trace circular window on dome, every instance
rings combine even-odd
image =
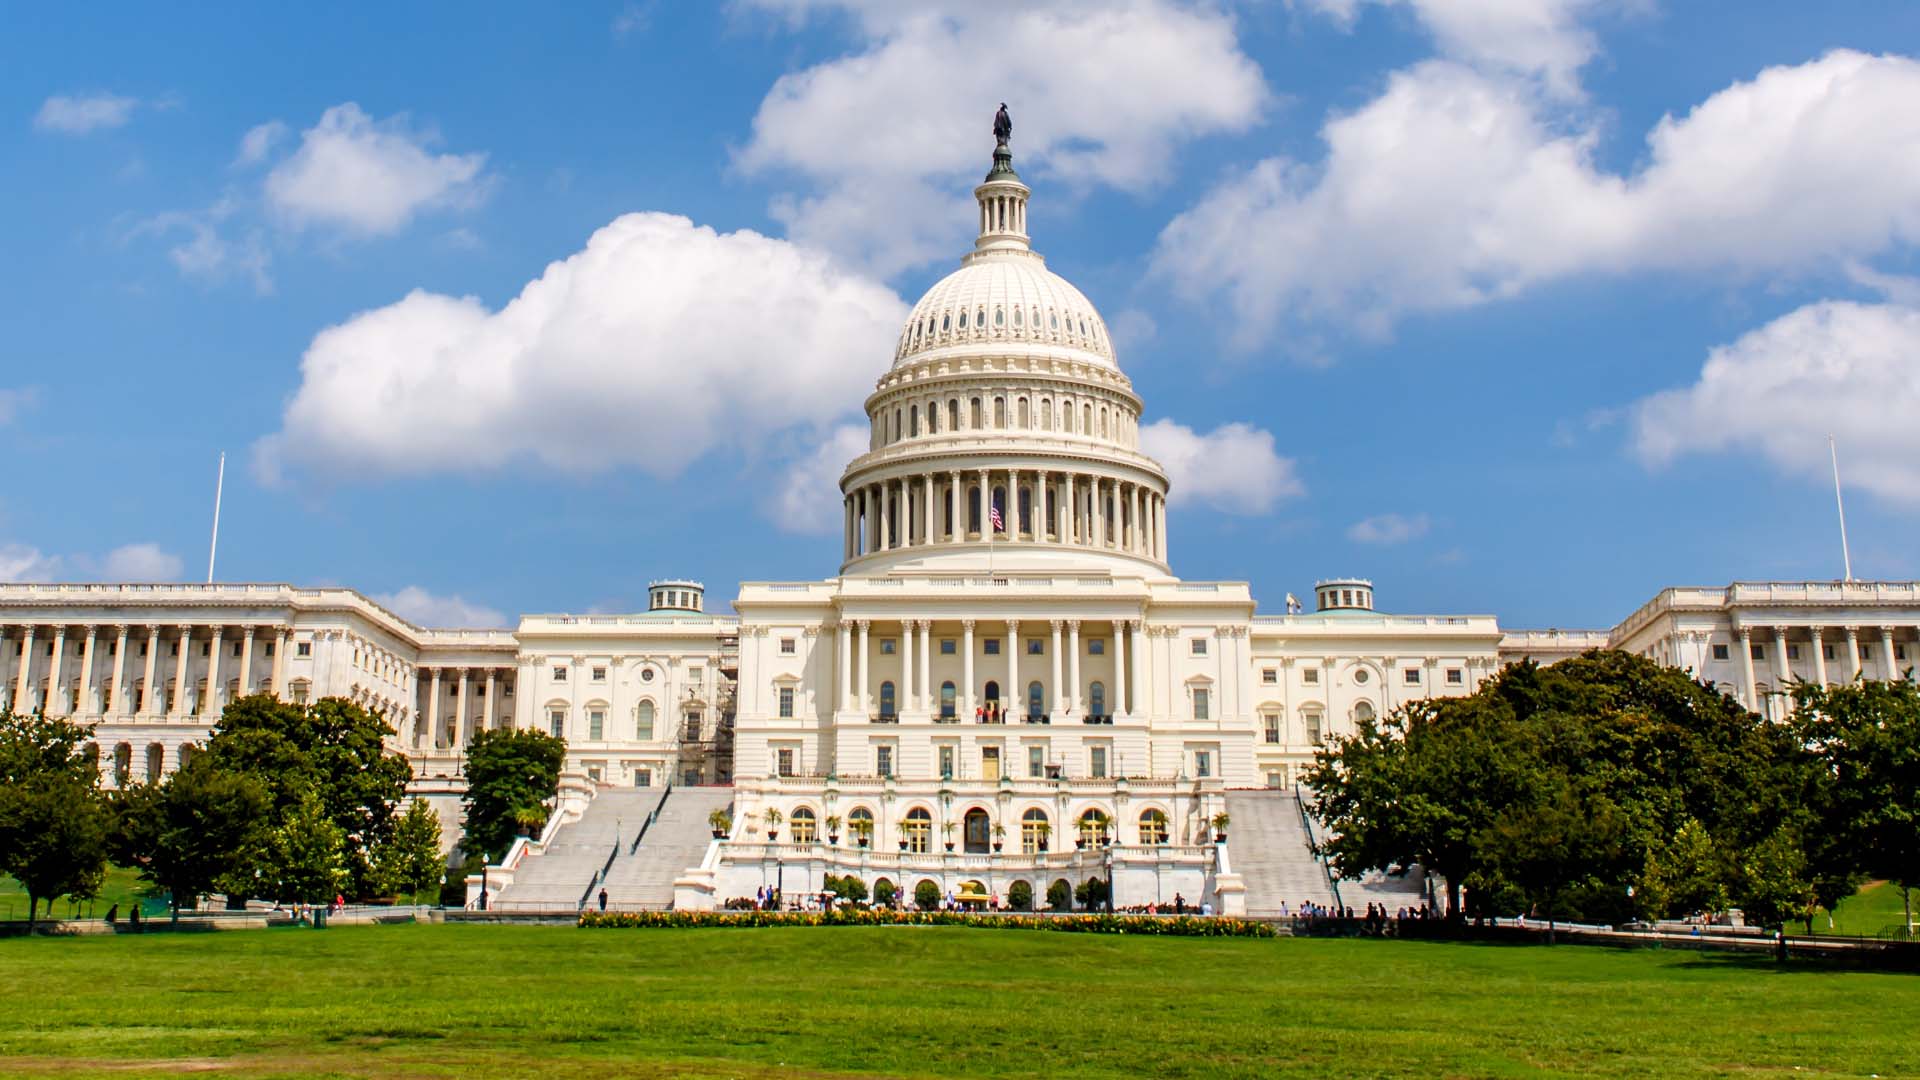
[[[943,332],[951,330],[952,316],[950,314],[943,316],[941,328]]]
[[[994,326],[1005,326],[1005,313],[1003,309],[996,308]]]
[[[1356,684],[1365,684],[1369,678],[1369,672],[1363,668],[1355,672],[1353,677]]]

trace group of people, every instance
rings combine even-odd
[[[1282,916],[1292,918],[1296,929],[1305,932],[1376,936],[1397,935],[1410,922],[1423,923],[1434,917],[1430,906],[1423,902],[1418,908],[1403,906],[1392,912],[1385,904],[1369,902],[1362,914],[1350,906],[1341,907],[1306,901],[1290,912],[1284,900],[1279,911]]]
[[[1177,893],[1171,902],[1151,902],[1146,904],[1127,906],[1115,909],[1120,913],[1138,915],[1166,915],[1211,917],[1214,913],[1213,905],[1206,901],[1196,904],[1186,901],[1183,894]]]

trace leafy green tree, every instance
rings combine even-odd
[[[281,824],[291,820],[311,794],[343,839],[342,857],[349,878],[342,887],[356,897],[378,892],[371,855],[391,839],[397,805],[403,800],[412,771],[404,756],[386,749],[394,730],[381,718],[342,698],[327,698],[307,706],[280,701],[269,695],[251,695],[228,703],[207,745],[206,754],[219,769],[256,776],[272,802],[272,817]]]
[[[309,792],[266,837],[264,875],[276,900],[295,903],[320,904],[331,902],[348,883],[347,847],[344,835],[328,814],[317,794]]]
[[[221,770],[203,753],[159,784],[142,784],[112,793],[114,824],[109,846],[115,863],[138,868],[143,877],[171,893],[173,915],[220,882],[254,865],[271,829],[271,801],[263,784],[255,775]]]
[[[1637,896],[1645,913],[1655,917],[1715,912],[1730,907],[1729,858],[1706,828],[1697,819],[1687,818],[1668,841],[1651,843],[1646,853],[1645,866],[1640,878]]]
[[[446,870],[446,859],[441,850],[441,829],[439,817],[424,800],[414,799],[396,824],[392,836],[375,854],[376,876],[384,892],[412,896],[438,887]]]
[[[914,894],[915,905],[922,910],[932,910],[938,907],[941,898],[938,886],[930,879],[924,879],[915,885]]]
[[[1008,897],[1010,906],[1017,911],[1032,911],[1034,895],[1033,887],[1029,882],[1022,880],[1015,880],[1009,888]]]
[[[1049,885],[1047,893],[1048,909],[1057,912],[1071,910],[1073,897],[1071,886],[1063,879],[1057,879]]]
[[[1087,879],[1074,889],[1075,898],[1085,910],[1096,910],[1104,907],[1109,893],[1105,879],[1096,876]]]
[[[1920,688],[1909,682],[1861,682],[1824,687],[1803,685],[1795,689],[1795,724],[1800,737],[1820,762],[1822,777],[1819,826],[1851,857],[1852,868],[1868,877],[1889,879],[1902,890],[1908,936],[1913,925],[1912,891],[1920,882]]]
[[[51,911],[53,901],[64,894],[87,899],[97,891],[105,869],[108,817],[97,783],[98,771],[89,728],[38,713],[24,715],[0,709],[0,868],[13,875],[28,893],[30,932],[42,899]]]
[[[464,771],[468,787],[463,800],[465,811],[465,850],[484,854],[490,861],[502,857],[518,835],[536,831],[546,820],[545,804],[557,795],[559,775],[565,760],[566,746],[564,740],[530,729],[500,729],[477,732],[469,746]]]
[[[898,888],[891,880],[883,878],[876,883],[873,892],[875,903],[884,907],[890,907],[895,901],[898,895]]]

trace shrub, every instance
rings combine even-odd
[[[827,874],[823,882],[824,890],[842,899],[856,903],[865,902],[868,898],[868,891],[863,879],[853,875],[839,876]]]
[[[987,929],[1028,930],[1073,933],[1106,933],[1157,936],[1274,938],[1275,930],[1270,924],[1238,918],[1180,916],[1176,917],[1093,914],[1058,916],[996,915],[935,911],[890,911],[878,909],[840,909],[828,912],[773,912],[769,911],[687,912],[674,911],[610,912],[587,911],[581,915],[578,925],[583,928],[655,929],[869,926],[948,926]]]
[[[1049,910],[1058,912],[1070,910],[1072,901],[1071,888],[1063,878],[1053,882],[1048,888],[1047,899]]]
[[[1103,907],[1106,902],[1108,890],[1104,879],[1097,877],[1090,877],[1074,890],[1075,899],[1088,911]]]
[[[931,911],[938,907],[940,900],[940,894],[938,886],[930,879],[922,879],[914,888],[914,902],[923,911]]]
[[[1014,910],[1023,912],[1032,910],[1034,896],[1031,884],[1023,880],[1017,880],[1009,887],[1008,896],[1009,902]]]
[[[888,879],[882,878],[876,882],[873,892],[873,896],[876,903],[882,906],[891,907],[894,903],[898,895],[898,890],[894,883]]]

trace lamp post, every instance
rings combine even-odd
[[[1105,840],[1105,847],[1104,858],[1107,877],[1106,912],[1111,915],[1114,911],[1114,877],[1113,872],[1114,860],[1113,841],[1110,834]]]

